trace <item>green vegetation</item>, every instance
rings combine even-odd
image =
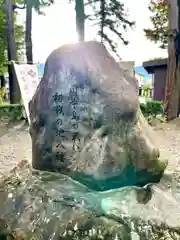
[[[7,33],[6,28],[7,30],[6,23],[6,15],[4,9],[4,0],[0,0],[0,75],[2,75],[7,72],[7,66],[9,63],[7,57]],[[17,23],[17,12],[14,12],[14,31],[17,48],[17,55],[20,56],[21,54],[22,47],[24,44],[24,27],[21,25]],[[14,1],[17,2],[19,1]]]
[[[21,120],[23,118],[23,114],[24,108],[22,104],[16,104],[2,103],[4,104],[0,104],[0,119],[6,119],[14,121],[19,120]]]
[[[1,87],[0,90],[0,104],[4,101],[6,100],[6,88],[5,87]]]
[[[85,37],[85,21],[88,20],[92,22],[93,26],[97,26],[97,34],[100,38],[101,42],[102,42],[119,57],[117,49],[118,47],[119,41],[123,42],[126,46],[129,42],[124,38],[124,33],[134,26],[135,22],[130,20],[125,7],[121,0],[86,0],[88,1],[82,0],[69,0],[70,3],[75,3],[76,23],[76,28],[78,35],[79,41],[84,41]]]
[[[146,35],[147,38],[154,42],[159,44],[160,48],[165,49],[167,48],[168,40],[168,6],[167,1],[163,0],[151,0],[149,4],[149,9],[152,13],[152,15],[150,18],[151,21],[153,26],[152,28],[144,29],[144,31]]]
[[[146,98],[146,99],[150,98],[150,94],[151,90],[150,84],[144,84],[143,88],[142,89],[142,96]]]
[[[163,103],[160,101],[150,100],[152,101],[147,101],[147,103],[141,103],[140,106],[142,112],[145,117],[150,117],[148,116],[156,117],[158,117],[156,116],[163,113]]]
[[[149,61],[164,60],[163,59],[165,58],[163,57],[157,57],[149,59]]]

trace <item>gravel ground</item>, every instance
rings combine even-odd
[[[172,121],[169,123],[162,124],[158,123],[154,128],[157,139],[156,140],[159,146],[160,152],[162,158],[168,159],[168,166],[166,170],[166,171],[168,174],[172,174],[175,170],[177,171],[178,170],[180,171],[180,124],[180,119],[175,119],[177,120]]]
[[[28,126],[25,122],[21,122],[16,124],[11,124],[3,122],[0,122],[0,174],[5,173],[15,166],[19,161],[23,160],[27,160],[31,161],[31,141],[30,137],[28,133]],[[161,157],[165,158],[169,160],[169,164],[167,168],[167,174],[171,174],[180,167],[180,153],[179,149],[180,143],[180,119],[178,119],[167,124],[158,124],[154,127],[156,140],[160,146],[161,153]]]
[[[28,133],[28,126],[24,121],[16,124],[10,124],[5,122],[1,122],[0,125],[0,174],[3,174],[7,172],[13,168],[16,164],[22,160],[26,160],[31,161],[31,141],[30,137]]]

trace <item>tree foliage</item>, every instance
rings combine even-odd
[[[6,14],[4,10],[4,1],[2,0],[0,0],[0,75],[3,75],[7,70],[8,59],[7,58],[7,36],[6,19]],[[17,23],[17,12],[15,12],[14,15],[15,24],[14,29],[15,38],[17,46],[18,55],[21,54],[21,50],[24,40],[24,30],[23,26]]]
[[[27,1],[30,1],[32,6],[34,9],[38,14],[43,14],[44,16],[44,12],[42,10],[43,7],[45,7],[49,6],[54,3],[54,0],[16,0],[14,5],[14,9],[25,9],[27,4]]]
[[[7,47],[6,32],[5,24],[6,24],[5,20],[6,20],[5,14],[3,10],[3,2],[4,1],[0,0],[0,74],[1,76],[2,72],[4,72],[5,63],[7,63],[7,53],[6,51]]]
[[[45,15],[43,11],[42,10],[43,7],[45,7],[49,6],[54,3],[54,0],[15,0],[20,2],[15,2],[13,9],[26,9],[26,15],[25,34],[25,44],[26,52],[27,62],[32,63],[33,63],[33,58],[32,33],[32,9],[33,9],[40,15]]]
[[[149,4],[149,9],[152,13],[152,15],[150,18],[151,21],[153,26],[151,30],[150,28],[144,30],[145,33],[147,38],[154,42],[159,44],[160,48],[165,49],[167,48],[168,40],[168,6],[167,1],[163,0],[151,0]]]
[[[112,51],[116,53],[118,56],[117,51],[117,47],[120,39],[126,46],[129,42],[124,38],[124,33],[135,24],[134,21],[130,21],[124,5],[120,0],[88,0],[86,5],[91,6],[93,10],[93,13],[87,16],[88,19],[94,22],[95,25],[98,26],[99,30],[98,29],[98,34],[101,38],[101,41],[108,45]]]
[[[47,7],[54,3],[54,0],[31,0],[32,2],[32,6],[37,13],[43,15],[44,15],[44,11],[43,13],[42,8]],[[27,1],[28,0],[25,0],[25,5]]]

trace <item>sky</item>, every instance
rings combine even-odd
[[[55,0],[55,4],[50,7],[44,9],[45,16],[40,16],[33,12],[32,36],[33,40],[33,48],[34,62],[40,62],[44,63],[49,54],[56,48],[66,43],[77,42],[77,37],[75,23],[75,13],[73,4],[67,4],[68,0]],[[133,30],[129,30],[126,34],[126,39],[130,42],[128,46],[124,46],[124,45],[120,43],[118,48],[118,52],[122,60],[129,61],[135,61],[136,66],[142,65],[142,61],[147,61],[154,58],[161,57],[166,57],[166,51],[159,49],[157,45],[146,39],[144,35],[143,30],[145,28],[151,27],[151,23],[149,19],[151,13],[149,11],[147,7],[150,0],[140,0],[136,1],[130,0],[123,0],[128,10],[129,15],[129,19],[135,21],[136,25]],[[96,29],[88,23],[86,25],[86,40],[92,40],[96,39]],[[21,11],[20,16],[20,21],[24,22],[25,18],[25,13]]]

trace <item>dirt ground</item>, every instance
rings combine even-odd
[[[18,162],[22,160],[26,160],[31,161],[31,141],[30,137],[28,133],[28,125],[23,121],[16,124],[5,123],[1,121],[0,124],[0,175],[5,173],[15,166]],[[167,124],[157,123],[154,128],[155,132],[155,137],[157,142],[160,147],[161,157],[169,160],[169,164],[167,168],[167,173],[171,174],[180,167],[180,118]]]
[[[13,168],[16,164],[22,160],[26,160],[31,161],[31,141],[30,137],[28,133],[28,125],[24,121],[14,124],[6,122],[0,122],[0,174],[4,174]]]
[[[165,172],[172,173],[176,170],[178,170],[180,171],[180,140],[180,119],[177,119],[172,121],[171,122],[162,124],[163,123],[158,123],[154,128],[153,126],[155,133],[156,141],[158,145],[160,150],[160,154],[161,158],[169,159],[168,160],[168,166]]]

